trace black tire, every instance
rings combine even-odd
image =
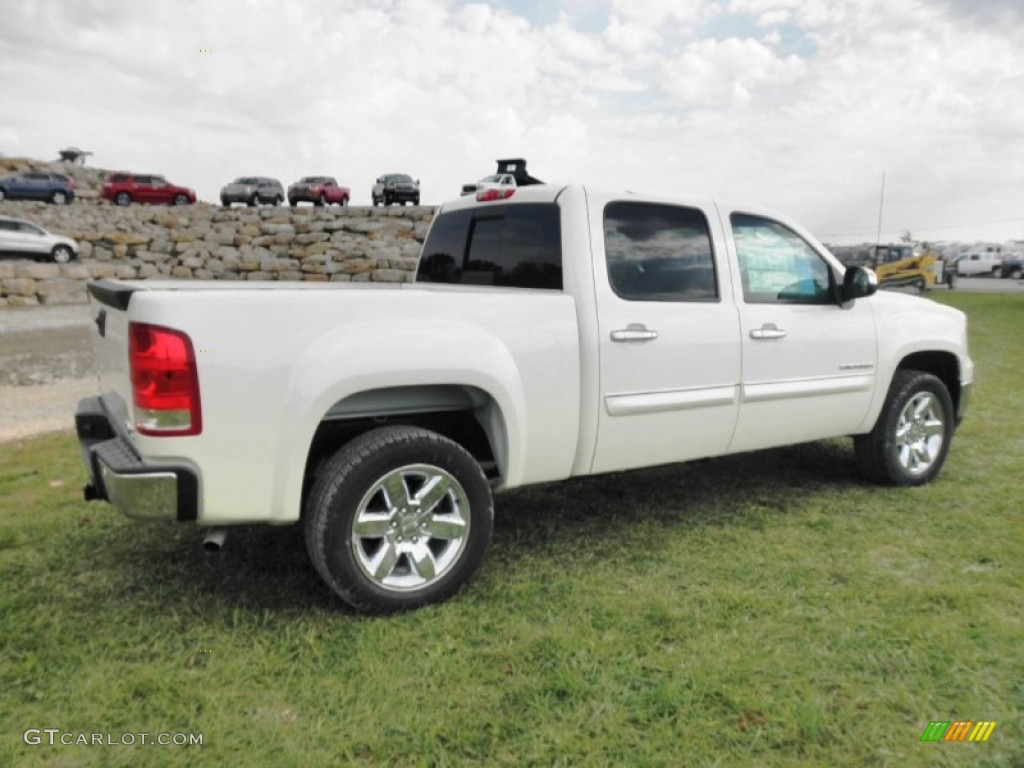
[[[317,571],[336,594],[359,611],[371,614],[386,614],[441,602],[455,595],[477,571],[485,556],[493,525],[493,503],[489,485],[477,461],[460,445],[434,432],[406,425],[374,429],[345,445],[321,467],[307,500],[304,515],[307,550]],[[419,505],[429,486],[437,497],[425,510]]]
[[[121,192],[116,195],[115,200],[116,205],[121,206],[126,206],[130,205],[132,201],[129,193],[125,192]]]
[[[385,192],[382,197],[382,206],[387,207],[391,205],[392,201]]]
[[[273,201],[273,205],[278,208],[282,203],[283,199],[279,196],[276,196]]]
[[[347,197],[343,197],[340,202],[340,206],[344,208],[348,206],[349,199]]]
[[[420,204],[420,199],[418,195],[414,199],[412,204],[415,206],[419,206]]]
[[[955,289],[957,279],[957,275],[954,271],[949,271],[945,277],[945,281],[949,289],[951,290]]]
[[[1022,267],[1014,267],[1009,271],[1008,277],[1012,279],[1020,279],[1022,274]]]
[[[65,264],[71,261],[75,257],[72,249],[65,245],[57,245],[51,250],[50,259],[53,263],[61,264]]]
[[[221,203],[224,208],[228,208],[230,207],[230,203],[226,200],[222,199]]]
[[[63,205],[68,203],[68,194],[60,190],[58,190],[53,192],[50,198],[50,203],[57,205]]]
[[[177,194],[173,199],[172,204],[176,206],[185,205],[189,203],[187,196],[183,194]]]
[[[314,202],[315,207],[323,207],[326,201],[325,196],[321,194]]]
[[[894,376],[883,408],[872,431],[854,438],[855,455],[861,471],[870,479],[881,483],[902,486],[920,485],[931,481],[941,469],[947,455],[955,424],[955,415],[950,394],[944,383],[934,375],[914,370],[898,370]]]
[[[289,206],[293,208],[297,206],[297,201],[295,200],[289,199]]]
[[[257,195],[253,195],[247,203],[247,207],[255,207],[259,205],[259,199]]]

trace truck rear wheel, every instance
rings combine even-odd
[[[306,546],[315,568],[332,590],[353,607],[365,613],[385,614],[444,601],[460,590],[480,567],[489,543],[493,524],[493,503],[489,485],[477,461],[460,445],[436,433],[419,428],[399,426],[373,430],[348,443],[323,465],[310,491],[305,510]]]
[[[898,370],[893,378],[886,401],[872,431],[866,435],[855,436],[854,444],[857,461],[864,475],[875,481],[900,486],[921,485],[933,479],[944,463],[953,434],[954,416],[952,400],[944,383],[934,375],[914,370]]]

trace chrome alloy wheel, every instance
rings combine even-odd
[[[944,411],[940,402],[931,392],[923,391],[911,397],[907,402],[900,414],[896,430],[896,443],[897,457],[902,467],[911,475],[921,475],[929,470],[941,454],[945,437]]]
[[[466,545],[470,523],[470,505],[465,491],[454,477],[439,467],[425,464],[415,464],[398,468],[381,477],[363,497],[358,506],[352,527],[351,546],[359,567],[375,584],[387,590],[404,591],[423,588],[442,578],[457,561]]]

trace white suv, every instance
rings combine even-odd
[[[77,257],[78,246],[75,240],[52,233],[30,222],[6,217],[0,217],[0,252],[7,253],[27,254],[38,260],[45,259],[61,264],[66,263]]]

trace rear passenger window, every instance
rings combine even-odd
[[[441,214],[433,223],[424,246],[416,278],[417,282],[432,282],[562,290],[562,264],[559,207],[554,203],[532,204],[502,205],[458,210]]]
[[[706,218],[700,210],[676,206],[636,202],[612,202],[606,206],[604,213],[605,252],[610,286],[619,297],[631,301],[713,301],[719,299],[711,242]]]

